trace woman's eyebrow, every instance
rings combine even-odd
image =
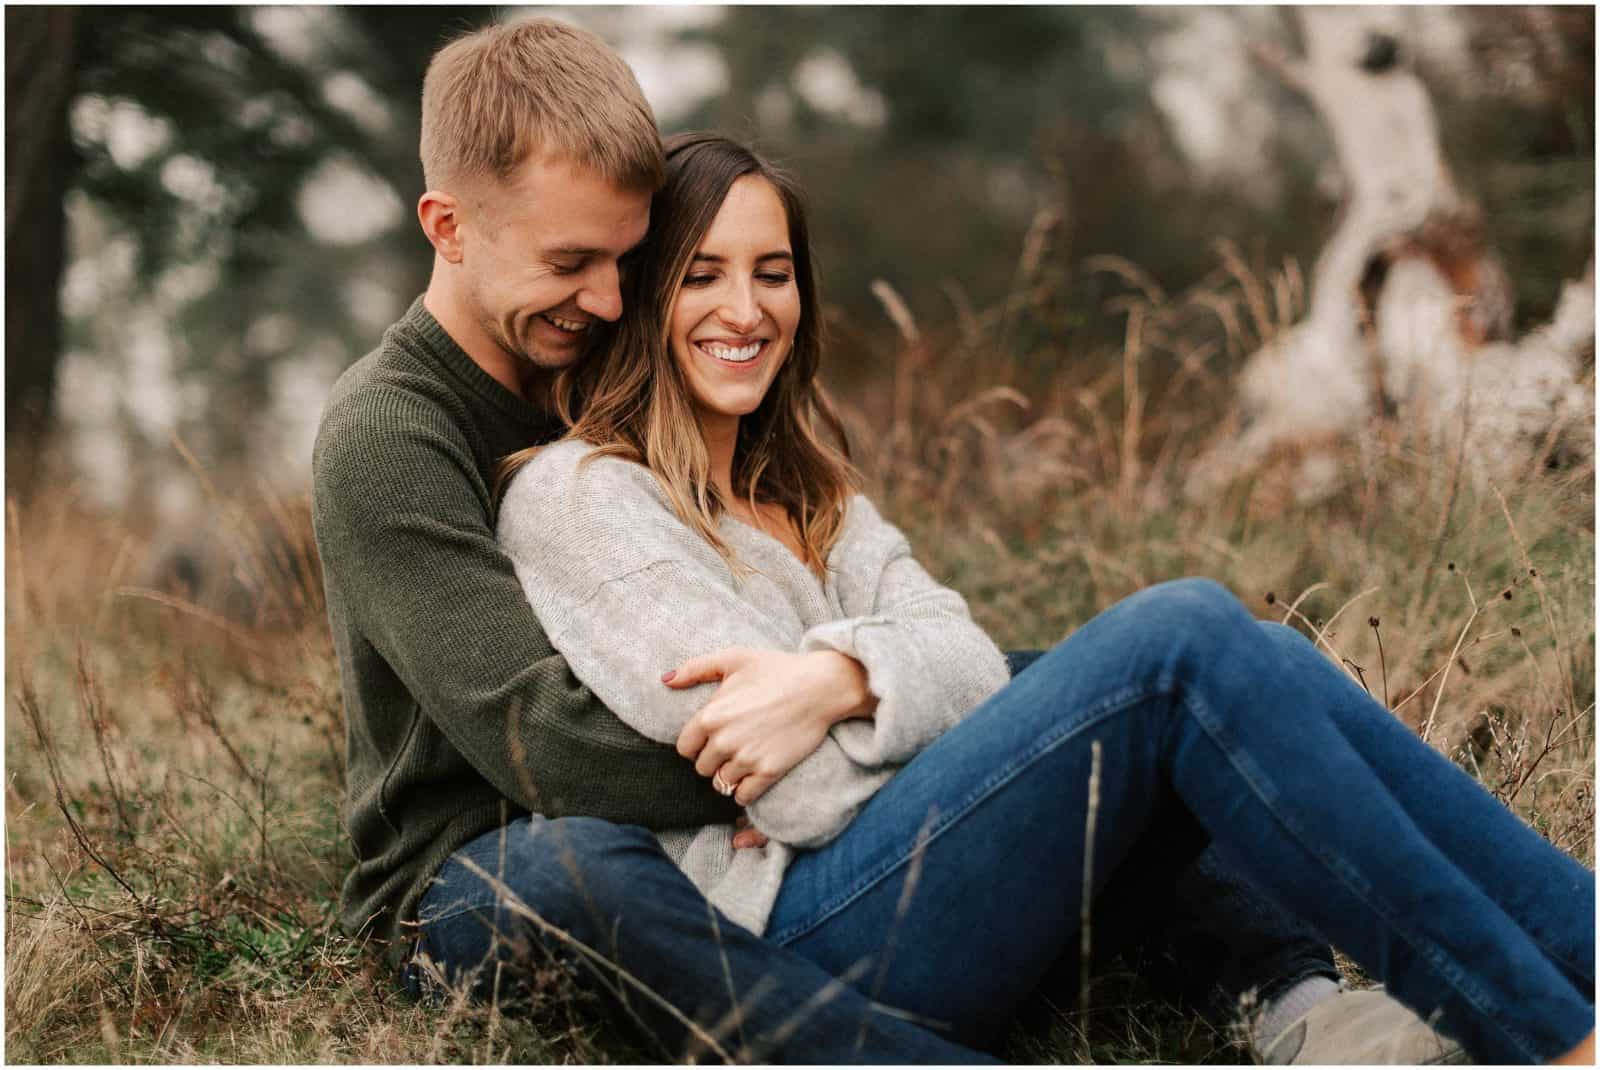
[[[781,250],[764,253],[756,257],[756,262],[760,263],[772,260],[780,260],[793,261],[793,255],[788,251]],[[701,252],[695,252],[692,257],[692,261],[719,264],[726,262],[726,258],[718,254]]]

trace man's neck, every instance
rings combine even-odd
[[[423,297],[423,305],[445,331],[476,365],[508,391],[520,398],[540,403],[548,399],[548,387],[544,398],[528,394],[520,363],[494,341],[464,308],[452,289],[444,283],[437,268]]]
[[[529,403],[549,411],[554,411],[554,389],[557,376],[556,372],[535,366],[528,362],[522,362],[519,366],[520,395]]]

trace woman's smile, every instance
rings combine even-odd
[[[700,339],[693,343],[696,350],[727,369],[740,372],[754,370],[760,363],[760,358],[770,351],[769,340],[762,338],[746,339]]]

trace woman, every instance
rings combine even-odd
[[[745,149],[717,135],[687,135],[668,142],[669,182],[652,204],[652,231],[630,272],[628,312],[610,354],[583,365],[560,385],[572,428],[566,441],[512,458],[499,534],[541,621],[576,673],[634,728],[679,750],[747,809],[755,830],[708,828],[661,835],[666,851],[729,918],[853,977],[879,1001],[951,1024],[967,1038],[999,1027],[1077,934],[1082,895],[1116,894],[1123,882],[1169,880],[1213,838],[1260,886],[1316,925],[1395,993],[1485,1061],[1526,1062],[1592,1056],[1594,876],[1536,835],[1368,697],[1291,628],[1258,622],[1219,585],[1191,579],[1150,588],[1105,611],[1008,684],[1002,656],[971,621],[959,596],[934,584],[855,486],[849,464],[817,433],[818,420],[838,428],[818,390],[819,311],[803,211],[793,183]],[[739,709],[707,684],[700,655],[723,649],[836,653],[861,664],[872,698],[842,711],[784,711],[780,699]]]

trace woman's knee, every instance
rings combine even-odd
[[[1274,644],[1286,650],[1300,650],[1311,645],[1310,640],[1301,632],[1293,626],[1278,621],[1260,620],[1256,623]]]
[[[1137,601],[1139,610],[1151,628],[1174,630],[1176,637],[1215,640],[1237,636],[1247,626],[1255,623],[1254,618],[1234,594],[1218,582],[1205,577],[1190,577],[1156,584],[1130,599],[1130,604]]]

